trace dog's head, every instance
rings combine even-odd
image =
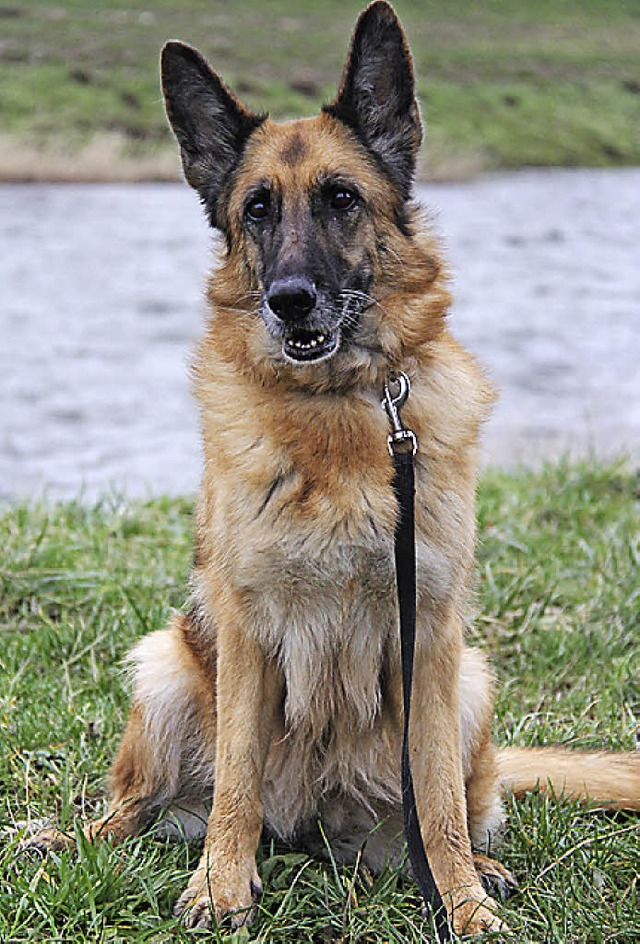
[[[412,281],[436,278],[434,255],[417,251],[413,238],[411,191],[422,130],[409,49],[395,13],[386,1],[378,0],[366,9],[357,22],[338,95],[316,118],[277,124],[244,108],[195,49],[176,42],[167,43],[162,54],[162,78],[168,118],[179,141],[186,180],[198,191],[213,226],[224,232],[228,255],[211,293],[216,307],[253,320],[244,324],[245,355],[308,370],[331,360],[348,369],[382,357],[386,337],[382,322],[386,296],[402,283],[405,293],[411,291]]]

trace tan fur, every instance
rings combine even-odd
[[[640,754],[617,754],[573,751],[550,747],[533,749],[512,747],[499,750],[496,758],[500,782],[504,788],[519,797],[535,789],[554,797],[564,795],[570,798],[588,802],[602,809],[622,809],[640,811]]]
[[[121,838],[149,825],[162,813],[165,830],[206,835],[202,859],[176,909],[192,927],[229,914],[236,925],[247,919],[259,882],[254,859],[262,827],[311,849],[317,847],[316,822],[319,816],[336,856],[349,861],[367,839],[363,858],[373,869],[398,859],[403,849],[399,765],[402,724],[401,680],[393,551],[397,512],[381,395],[389,370],[406,370],[413,386],[402,417],[417,436],[416,503],[418,618],[410,745],[417,804],[425,848],[458,932],[503,927],[479,879],[510,881],[504,868],[471,852],[494,844],[502,816],[498,780],[517,792],[537,785],[638,809],[640,780],[636,759],[581,758],[562,752],[499,751],[491,743],[492,681],[482,653],[464,646],[463,627],[472,582],[479,431],[495,395],[477,363],[450,337],[444,322],[450,301],[446,271],[437,244],[354,134],[339,119],[325,112],[320,117],[278,125],[266,120],[252,131],[216,219],[224,218],[229,248],[208,287],[211,315],[193,367],[204,444],[204,469],[198,504],[191,609],[139,643],[130,656],[134,691],[131,716],[111,774],[112,801],[105,819],[86,828],[90,836]],[[242,222],[247,193],[264,179],[281,200],[283,259],[295,254],[313,224],[307,206],[318,180],[335,174],[355,180],[367,208],[355,241],[344,243],[350,269],[372,266],[372,304],[362,311],[357,340],[323,362],[291,366],[260,316],[260,257]],[[190,181],[200,187],[204,165],[191,150],[182,155]],[[392,23],[388,5],[378,3],[374,14]],[[169,111],[178,122],[180,100]]]

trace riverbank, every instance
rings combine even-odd
[[[306,116],[334,95],[353,22],[363,4],[357,0],[300,0],[293,13],[286,0],[238,0],[232,5],[186,0],[178,5],[165,0],[111,4],[100,9],[87,0],[61,5],[55,0],[34,0],[0,6],[0,180],[176,180],[179,171],[175,148],[166,126],[157,74],[158,51],[166,38],[179,37],[199,47],[243,99],[256,110],[268,110],[275,118]],[[622,4],[612,0],[495,0],[483,4],[462,0],[436,0],[428,6],[405,0],[396,3],[412,46],[427,133],[421,179],[461,179],[483,171],[526,166],[613,166],[640,164],[640,61],[640,8],[637,1]]]
[[[123,132],[94,132],[87,140],[69,147],[68,143],[51,136],[38,145],[14,136],[0,135],[0,182],[15,184],[44,183],[175,183],[183,180],[178,148],[174,140],[168,138],[158,143],[132,143]],[[419,182],[449,182],[469,180],[489,170],[493,165],[478,153],[462,149],[458,153],[433,154],[425,149],[418,167],[417,177]]]
[[[80,842],[80,855],[60,854],[43,861],[18,854],[22,823],[50,816],[73,833],[75,819],[101,815],[106,773],[125,722],[128,698],[122,674],[124,653],[141,634],[162,627],[174,607],[182,607],[192,555],[192,502],[181,498],[129,503],[104,495],[92,506],[75,503],[13,506],[1,512],[0,629],[0,941],[63,940],[69,944],[91,941],[191,941],[190,935],[171,917],[171,907],[198,859],[198,846],[168,845],[146,835],[121,848]],[[640,527],[638,476],[620,466],[559,465],[534,472],[484,475],[479,494],[479,614],[471,638],[495,660],[498,677],[496,737],[500,744],[560,743],[576,748],[633,749],[637,734],[638,534]],[[522,890],[503,909],[521,944],[556,941],[590,944],[595,941],[634,941],[637,930],[636,882],[640,869],[638,817],[588,813],[573,804],[535,797],[509,805],[509,824],[500,858],[516,875]],[[417,944],[425,939],[416,890],[393,871],[374,879],[363,871],[331,867],[265,840],[258,856],[266,888],[251,932],[223,940],[279,944],[339,941],[349,944]]]

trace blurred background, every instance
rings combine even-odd
[[[6,0],[0,12],[0,500],[39,495],[92,498],[111,488],[134,494],[191,493],[197,486],[199,460],[196,415],[188,390],[188,360],[204,316],[202,289],[216,251],[213,236],[204,223],[197,199],[180,180],[177,151],[166,127],[157,75],[158,49],[168,37],[194,43],[248,105],[282,119],[312,113],[335,92],[353,23],[363,4],[355,2],[171,0],[117,2]],[[486,431],[485,463],[511,466],[566,455],[640,455],[640,0],[436,0],[400,0],[395,4],[411,42],[427,133],[417,194],[447,250],[456,284],[451,329],[484,363],[501,391],[501,401]]]

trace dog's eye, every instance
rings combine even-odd
[[[332,209],[341,211],[345,211],[351,209],[355,205],[356,199],[355,193],[345,187],[334,187],[329,194],[329,204]]]
[[[250,219],[254,221],[260,221],[266,218],[269,212],[270,204],[268,194],[264,194],[253,198],[245,207],[245,215]]]

